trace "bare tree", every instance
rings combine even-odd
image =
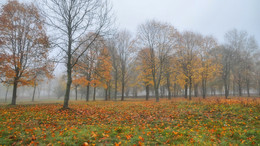
[[[130,75],[129,76],[130,70],[130,64],[131,64],[133,60],[132,53],[130,53],[134,50],[132,50],[134,41],[133,41],[130,33],[126,31],[122,31],[118,33],[116,41],[117,41],[116,46],[117,52],[118,50],[119,60],[120,69],[121,85],[121,98],[122,102],[124,100],[125,90],[127,82],[127,78],[128,79]]]
[[[246,44],[242,54],[242,56],[244,59],[243,69],[244,68],[243,74],[246,86],[247,94],[249,98],[250,96],[250,86],[253,79],[254,68],[256,68],[254,61],[254,55],[255,55],[258,48],[258,46],[256,42],[254,37],[252,36],[251,36],[247,38]]]
[[[118,52],[116,48],[116,36],[114,35],[113,37],[108,39],[107,42],[107,48],[108,46],[109,53],[111,57],[113,70],[112,69],[112,73],[114,80],[114,99],[117,100],[118,83],[119,75],[119,66],[120,68],[119,60],[119,56]]]
[[[249,37],[247,33],[247,32],[234,29],[226,33],[225,38],[226,42],[225,46],[226,50],[223,54],[225,60],[224,61],[224,67],[228,67],[227,62],[229,64],[229,68],[232,72],[231,71],[233,78],[233,92],[235,92],[235,84],[237,84],[239,96],[242,96],[242,92],[244,84],[246,87],[247,93],[249,97],[250,95],[250,82],[251,78],[250,77],[252,76],[253,62],[252,58],[255,51],[258,47],[255,41],[254,37]],[[223,76],[225,72],[227,74],[229,74],[229,77],[225,78],[224,78],[225,92],[226,99],[228,96],[229,88],[227,87],[230,81],[230,71],[227,73],[226,69],[224,73],[223,71]]]
[[[55,46],[60,48],[64,54],[64,58],[66,62],[67,74],[67,80],[66,91],[63,108],[68,108],[70,94],[70,90],[72,82],[72,69],[77,63],[79,59],[89,48],[96,40],[98,36],[103,36],[107,34],[112,21],[111,18],[111,7],[107,0],[48,0],[44,0],[44,6],[46,6],[46,11],[45,11],[49,25],[53,27],[55,31],[57,37]],[[78,50],[86,41],[90,42],[84,49]],[[93,33],[88,37],[81,37],[91,32]],[[77,53],[77,55],[74,54]]]

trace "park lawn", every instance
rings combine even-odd
[[[221,145],[235,144],[248,145],[255,145],[260,144],[260,124],[259,120],[260,116],[260,98],[238,98],[226,99],[214,97],[203,100],[198,98],[191,101],[181,98],[169,100],[163,99],[158,103],[153,100],[149,101],[98,101],[94,102],[76,101],[70,101],[70,110],[61,110],[62,106],[60,103],[52,104],[43,104],[19,105],[15,106],[5,105],[0,105],[0,145],[32,145],[36,144],[41,145],[98,145],[102,144],[111,145],[168,145],[178,145],[182,144],[187,145],[210,145],[214,144]]]

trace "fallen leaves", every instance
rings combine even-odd
[[[220,99],[216,100],[215,98],[198,101],[194,100],[190,102],[183,99],[176,98],[171,101],[167,100],[162,100],[158,103],[150,101],[102,102],[104,101],[90,102],[72,102],[71,107],[72,110],[59,110],[63,106],[58,104],[26,105],[21,105],[13,107],[5,106],[0,106],[0,141],[5,145],[11,145],[15,143],[21,145],[33,145],[37,144],[50,145],[69,145],[74,144],[88,146],[102,143],[106,145],[140,145],[189,144],[189,143],[206,145],[217,144],[221,145],[236,144],[240,144],[249,145],[257,143],[257,128],[259,116],[259,99],[256,100],[240,99],[235,98],[230,100]]]

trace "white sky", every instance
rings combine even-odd
[[[250,35],[254,35],[260,44],[260,0],[111,0],[113,4],[113,8],[117,17],[117,24],[118,22],[121,29],[127,29],[134,33],[136,32],[137,26],[149,19],[154,19],[170,23],[174,26],[181,31],[185,30],[189,30],[201,33],[205,35],[212,35],[216,37],[220,42],[223,42],[224,34],[229,30],[236,28],[239,30],[243,30],[247,31]]]
[[[243,30],[247,31],[250,35],[254,35],[259,45],[260,45],[260,0],[110,0],[113,5],[113,10],[116,15],[118,25],[120,29],[125,29],[129,30],[133,33],[135,33],[138,26],[143,23],[147,20],[154,19],[161,21],[170,23],[180,31],[189,30],[201,33],[205,35],[212,35],[217,38],[219,42],[223,42],[224,34],[228,31],[235,28],[239,30]],[[8,0],[0,0],[0,5],[5,3]],[[32,0],[19,0],[20,2],[25,1],[34,1]]]

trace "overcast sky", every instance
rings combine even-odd
[[[117,17],[117,21],[121,29],[127,29],[134,33],[136,32],[137,26],[149,19],[154,19],[170,23],[180,31],[189,30],[201,33],[205,35],[212,35],[216,37],[220,42],[223,42],[224,34],[229,30],[236,28],[239,30],[243,30],[247,31],[250,35],[254,35],[258,42],[259,45],[260,41],[260,0],[111,0],[113,4],[113,8]]]
[[[138,26],[143,23],[147,20],[153,19],[169,23],[181,31],[185,30],[189,30],[201,33],[205,35],[212,35],[216,37],[219,42],[223,42],[224,36],[225,33],[230,30],[236,28],[239,30],[243,30],[247,31],[250,35],[254,35],[259,45],[260,45],[260,0],[110,0],[113,5],[113,10],[116,15],[118,25],[120,29],[125,29],[129,30],[133,33],[135,33]],[[4,3],[8,0],[1,0],[0,4]],[[29,0],[19,0],[22,1],[31,1]]]

